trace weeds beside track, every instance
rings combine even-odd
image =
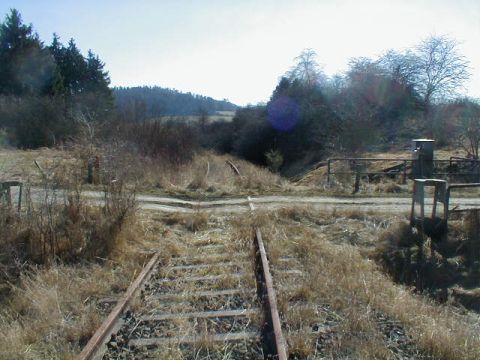
[[[162,358],[230,359],[275,358],[287,360],[285,344],[281,330],[272,280],[259,228],[254,230],[254,241],[230,241],[222,234],[202,237],[196,234],[193,239],[185,240],[184,247],[166,264],[160,264],[157,253],[142,272],[84,349],[79,359],[95,358],[114,359],[121,357]],[[134,292],[138,293],[137,305],[133,299]],[[134,311],[135,305],[140,309]]]

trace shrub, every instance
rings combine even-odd
[[[108,257],[119,245],[118,235],[122,227],[135,212],[135,194],[127,190],[121,181],[113,182],[105,187],[104,195],[105,203],[100,207],[95,207],[87,203],[81,195],[79,187],[62,190],[57,189],[58,182],[45,178],[42,190],[33,189],[27,186],[25,190],[24,211],[18,213],[11,206],[0,205],[0,284],[7,282],[13,282],[20,273],[23,267],[33,263],[49,265],[56,261],[69,262],[76,262],[82,260],[91,260]]]
[[[283,163],[283,157],[282,153],[278,150],[276,150],[272,149],[265,153],[265,155],[267,163],[268,168],[273,172],[278,172]]]
[[[139,124],[128,124],[125,128],[125,138],[131,140],[139,149],[142,154],[148,156],[155,158],[161,158],[168,161],[173,164],[182,164],[190,161],[193,157],[198,147],[197,134],[193,127],[181,121],[180,122],[156,120],[158,121],[146,122]]]

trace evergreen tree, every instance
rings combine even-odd
[[[60,38],[55,33],[50,46],[44,46],[32,26],[23,24],[20,13],[13,8],[5,19],[4,23],[0,23],[0,95],[5,96],[2,100],[5,105],[0,114],[0,124],[8,128],[10,138],[19,146],[24,148],[53,145],[75,135],[78,128],[76,119],[80,116],[92,120],[104,119],[113,108],[112,94],[109,86],[110,80],[102,61],[90,51],[85,59],[72,38],[66,47],[60,42]]]
[[[0,94],[17,96],[26,95],[42,94],[45,93],[54,75],[55,65],[54,59],[50,54],[43,46],[37,35],[33,31],[32,25],[26,25],[22,23],[22,19],[20,13],[13,8],[6,17],[4,23],[0,24]]]
[[[82,83],[82,94],[77,95],[77,99],[83,108],[85,112],[88,112],[91,118],[95,120],[102,119],[113,109],[113,98],[111,89],[109,88],[110,80],[108,72],[104,70],[105,64],[90,49],[86,61],[86,71]]]
[[[85,80],[87,77],[87,63],[75,43],[73,37],[69,42],[67,47],[64,51],[64,57],[63,62],[59,64],[64,81],[64,86],[68,95],[72,95],[84,92]]]

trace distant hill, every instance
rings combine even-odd
[[[212,115],[220,111],[235,111],[237,106],[225,100],[216,100],[210,97],[203,96],[190,93],[183,93],[173,89],[158,87],[144,87],[117,87],[113,88],[113,92],[116,104],[120,112],[127,115],[130,119],[139,121],[151,118],[166,116],[180,116],[199,115],[203,114],[208,115]]]

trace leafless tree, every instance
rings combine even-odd
[[[480,116],[477,116],[466,119],[466,124],[460,137],[463,147],[469,156],[475,159],[479,159],[480,134]]]
[[[388,70],[392,76],[403,83],[412,85],[416,91],[422,98],[426,106],[436,101],[454,98],[458,95],[458,91],[462,88],[464,83],[470,76],[468,60],[458,52],[458,42],[445,36],[431,36],[420,42],[413,50],[411,50],[401,53],[391,50],[386,53],[380,60],[380,64]]]
[[[419,43],[415,48],[402,53],[390,50],[378,61],[396,80],[412,88],[419,96],[423,104],[425,123],[429,132],[433,136],[433,119],[431,112],[432,104],[443,100],[447,100],[457,97],[466,80],[470,77],[468,60],[458,52],[458,42],[445,36],[436,36],[432,35]]]
[[[389,50],[379,59],[378,64],[387,71],[388,75],[400,83],[406,85],[414,86],[418,79],[419,70],[417,54],[416,56],[410,49],[404,53],[400,53],[394,50]]]
[[[457,119],[459,126],[459,144],[466,152],[468,157],[478,160],[479,158],[480,136],[480,104],[472,100],[466,99],[459,103],[463,107],[463,111],[459,111],[459,118]]]
[[[321,70],[319,65],[317,61],[317,56],[316,52],[312,49],[304,49],[295,59],[296,64],[287,72],[287,77],[291,80],[297,79],[301,81],[310,86],[314,86],[322,82],[325,80],[325,76]]]
[[[445,36],[430,36],[419,44],[415,50],[417,61],[418,70],[416,84],[417,90],[422,97],[426,106],[430,105],[434,101],[452,98],[458,95],[458,91],[462,88],[464,83],[470,76],[468,60],[458,52],[458,42]]]

